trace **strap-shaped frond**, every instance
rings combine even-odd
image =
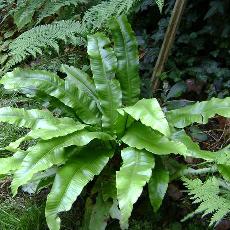
[[[149,198],[154,211],[155,213],[159,209],[161,205],[167,190],[169,181],[169,172],[161,165],[159,161],[157,161],[156,164],[155,168],[153,169],[151,178],[148,184],[148,188]]]
[[[185,154],[187,149],[185,145],[179,142],[170,140],[166,137],[148,127],[143,125],[139,123],[134,123],[126,132],[124,136],[122,137],[122,141],[126,144],[132,147],[136,148],[140,150],[145,149],[148,151],[158,155],[166,155],[172,153],[184,155]]]
[[[62,65],[61,70],[63,72],[67,74],[66,80],[65,80],[67,84],[68,83],[70,90],[73,85],[78,88],[78,89],[80,93],[80,99],[82,102],[84,104],[91,110],[95,113],[95,117],[99,113],[100,105],[99,99],[97,94],[95,86],[92,80],[88,75],[88,74],[81,70],[72,66],[64,65]]]
[[[27,96],[36,98],[43,106],[43,107],[47,108],[51,111],[53,112],[57,112],[59,114],[64,117],[70,117],[76,119],[78,118],[73,108],[69,107],[62,102],[56,98],[45,93],[45,92],[34,89],[35,90],[30,90],[29,95],[27,93]]]
[[[64,126],[62,125],[69,126],[74,126],[79,124],[79,123],[70,118],[58,118],[54,117],[52,113],[47,110],[40,110],[34,109],[30,110],[26,110],[22,108],[18,108],[2,107],[4,108],[0,108],[0,122],[6,122],[12,124],[13,124],[19,127],[23,127],[33,129],[44,129],[55,130],[59,127]]]
[[[71,207],[73,203],[80,194],[83,189],[87,184],[90,181],[94,178],[94,176],[99,174],[107,163],[111,154],[111,150],[105,149],[97,149],[97,154],[95,154],[95,148],[88,146],[81,151],[75,158],[67,162],[63,167],[59,169],[57,173],[50,193],[47,198],[46,211],[45,210],[47,222],[50,230],[56,230],[60,229],[60,218],[57,216],[59,212],[68,211]]]
[[[77,146],[83,146],[87,144],[94,139],[109,140],[113,138],[109,135],[104,133],[98,132],[90,132],[83,130],[68,135],[63,137],[54,138],[50,140],[42,141],[38,142],[38,144],[32,147],[27,150],[28,154],[27,155],[22,162],[20,169],[15,172],[13,181],[12,182],[12,188],[13,194],[16,194],[18,187],[28,182],[32,177],[36,173],[40,171],[45,170],[49,168],[55,164],[59,164],[62,163],[68,159],[68,155],[63,148],[74,145]]]
[[[111,47],[109,49],[110,41],[105,35],[101,33],[96,34],[88,37],[88,53],[90,58],[91,68],[96,89],[100,102],[103,114],[102,119],[102,123],[103,127],[108,128],[112,128],[116,123],[118,116],[117,110],[121,105],[121,101],[122,95],[119,82],[115,78],[115,72],[117,68],[117,60]]]
[[[191,137],[188,136],[184,130],[182,130],[173,134],[172,137],[173,140],[178,141],[184,144],[187,148],[187,150],[184,155],[190,157],[196,158],[200,158],[205,160],[212,161],[215,159],[215,154],[214,156],[213,152],[205,150],[201,150],[198,144],[194,142],[191,138]]]
[[[178,109],[167,112],[167,118],[169,122],[169,123],[178,128],[183,128],[194,123],[206,124],[207,123],[209,118],[213,117],[217,114],[226,117],[230,117],[230,97],[223,98],[225,99],[213,98],[208,101],[198,102],[193,105],[191,105]]]
[[[10,171],[14,171],[18,169],[20,167],[21,163],[25,157],[27,153],[27,152],[21,150],[17,152],[13,155],[13,156],[5,158],[0,158],[0,175],[3,175],[9,173]]]
[[[86,125],[79,123],[64,123],[65,119],[62,119],[63,123],[57,124],[56,123],[55,128],[50,129],[46,128],[40,129],[35,129],[31,130],[28,134],[23,137],[20,138],[14,142],[12,142],[4,149],[11,151],[11,152],[15,152],[18,151],[18,148],[22,142],[33,139],[37,139],[48,140],[57,137],[65,136],[69,134],[73,133],[77,131],[83,130],[86,126]]]
[[[144,150],[138,150],[134,148],[127,148],[123,150],[122,149],[121,153],[123,164],[116,176],[116,180],[117,194],[119,205],[121,212],[121,217],[120,224],[122,229],[128,229],[128,221],[132,211],[133,205],[141,194],[144,186],[150,179],[155,162],[152,154]]]
[[[8,73],[1,79],[0,83],[2,83],[6,89],[15,90],[20,90],[24,93],[30,94],[31,91],[34,95],[34,90],[38,90],[43,92],[56,98],[62,102],[66,105],[74,109],[77,115],[80,119],[86,123],[94,123],[96,118],[95,113],[83,104],[84,101],[79,100],[81,99],[80,94],[77,88],[73,84],[72,88],[75,88],[74,93],[66,89],[65,81],[61,79],[55,74],[47,71],[41,70],[24,70],[16,69],[12,72]]]
[[[204,150],[200,149],[199,144],[195,142],[188,136],[184,130],[182,130],[173,134],[172,137],[173,140],[178,141],[182,143],[186,146],[187,150],[188,151],[184,152],[184,155],[190,157],[203,159],[207,161],[212,161],[218,164],[222,164],[230,166],[230,145],[229,145],[222,149],[215,152],[207,151],[209,150]]]
[[[126,16],[122,15],[118,19],[114,19],[111,21],[110,28],[111,28],[114,41],[114,50],[117,57],[118,62],[118,66],[116,75],[118,78],[121,86],[122,92],[122,100],[124,105],[129,106],[135,104],[138,100],[140,96],[140,79],[138,71],[139,65],[139,60],[137,42],[134,32],[129,24]]]
[[[162,110],[157,100],[155,99],[143,99],[139,101],[134,105],[117,110],[122,114],[123,111],[130,115],[131,116],[136,120],[140,120],[143,124],[152,128],[153,129],[158,131],[163,134],[167,136],[170,134],[170,131],[168,123]]]

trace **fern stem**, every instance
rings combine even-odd
[[[188,168],[183,171],[182,174],[183,176],[192,175],[197,175],[210,173],[214,173],[218,171],[218,170],[216,166],[212,166],[210,167],[199,169]]]
[[[210,173],[214,173],[218,171],[217,167],[215,166],[210,166],[212,167],[203,168],[199,169],[187,168],[181,171],[180,171],[174,175],[172,176],[170,180],[172,181],[180,178],[186,176],[198,175]]]

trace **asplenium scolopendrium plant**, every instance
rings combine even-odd
[[[121,229],[127,229],[133,206],[141,194],[145,184],[149,182],[149,191],[151,202],[155,211],[158,209],[166,191],[169,180],[169,174],[162,164],[160,157],[172,153],[202,158],[211,161],[216,161],[215,155],[200,150],[183,131],[176,132],[173,127],[182,128],[194,122],[206,122],[208,118],[216,114],[230,116],[228,109],[230,102],[229,97],[223,100],[215,99],[210,102],[204,102],[194,105],[196,110],[191,107],[170,111],[165,115],[156,99],[140,99],[140,81],[138,71],[138,51],[135,36],[125,16],[121,16],[111,22],[111,29],[113,37],[114,49],[111,44],[110,39],[101,33],[88,36],[88,52],[93,77],[91,78],[82,70],[63,65],[61,71],[66,74],[65,79],[61,79],[55,74],[45,71],[16,69],[12,72],[6,74],[1,81],[6,89],[19,91],[25,94],[42,99],[46,103],[47,107],[58,112],[59,116],[55,116],[47,110],[27,110],[15,108],[0,108],[0,121],[31,129],[27,135],[12,143],[5,148],[15,153],[10,157],[0,159],[0,174],[14,173],[11,188],[15,196],[19,187],[30,182],[36,183],[40,188],[51,182],[46,178],[55,177],[47,201],[45,213],[49,228],[53,230],[60,229],[60,222],[59,213],[70,209],[73,203],[81,193],[84,187],[93,179],[95,175],[99,175],[90,194],[97,195],[95,206],[87,199],[84,229],[105,229],[107,221],[110,217],[120,219]],[[38,140],[37,144],[24,151],[20,149],[20,143],[32,139]],[[218,103],[213,112],[207,112],[206,108],[214,109],[212,103]],[[155,167],[155,158],[159,162]],[[226,159],[226,153],[221,159]]]

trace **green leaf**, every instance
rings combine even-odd
[[[169,126],[164,114],[157,100],[155,99],[143,99],[139,101],[135,104],[135,105],[124,108],[117,110],[119,111],[123,110],[131,116],[136,120],[140,120],[143,124],[152,128],[153,129],[158,131],[163,134],[167,136],[169,136],[170,132]]]
[[[115,78],[115,72],[117,68],[117,60],[112,49],[112,48],[107,47],[111,44],[109,39],[102,33],[98,33],[94,35],[88,36],[88,53],[90,58],[91,68],[96,89],[100,102],[103,114],[102,119],[102,125],[103,127],[112,129],[115,125],[117,121],[118,115],[117,109],[121,106],[122,95],[119,82]]]
[[[2,175],[6,174],[11,171],[18,169],[22,161],[25,157],[27,153],[21,150],[17,152],[13,155],[13,156],[5,158],[0,158],[0,174]]]
[[[66,6],[74,5],[75,7],[81,3],[85,3],[88,1],[86,0],[58,0],[52,1],[53,0],[49,1],[45,1],[45,3],[41,11],[39,11],[38,22],[39,23],[45,18],[59,12],[58,11],[63,7]]]
[[[80,95],[78,91],[76,86],[72,85],[72,89],[75,88],[74,92],[73,94],[73,90],[68,91],[68,84],[66,89],[65,81],[58,77],[57,75],[47,71],[41,70],[24,70],[16,69],[12,72],[7,73],[1,80],[0,83],[3,84],[6,89],[21,91],[24,93],[29,94],[32,92],[33,95],[37,90],[56,98],[62,102],[69,107],[73,108],[79,118],[86,123],[95,123],[95,115],[92,111],[87,108],[87,105],[84,105],[80,99]]]
[[[95,86],[92,80],[88,75],[88,74],[81,70],[72,66],[64,65],[62,65],[61,70],[63,72],[67,74],[68,78],[72,80],[78,88],[79,90],[90,98],[92,103],[94,101],[100,110],[100,104],[98,96],[96,90]]]
[[[153,156],[152,154],[142,150],[138,150],[133,148],[127,148],[123,150],[122,149],[121,153],[123,164],[116,176],[117,195],[120,209],[121,211],[121,217],[120,224],[122,229],[128,229],[128,221],[132,211],[133,205],[141,194],[144,186],[150,179],[152,173],[152,169],[155,165]]]
[[[84,106],[90,110],[92,114],[95,114],[95,121],[94,123],[99,123],[99,119],[96,119],[96,118],[100,117],[100,113],[99,112],[100,106],[98,96],[97,96],[95,87],[92,81],[87,74],[80,70],[73,67],[70,67],[66,65],[63,65],[61,69],[62,71],[63,72],[67,74],[67,76],[65,79],[65,89],[74,95],[78,95],[78,99]]]
[[[110,26],[112,33],[114,41],[114,46],[115,54],[117,57],[118,63],[118,67],[116,75],[118,78],[121,86],[122,92],[122,100],[124,105],[129,106],[135,104],[138,100],[140,96],[140,79],[138,71],[139,65],[138,47],[136,38],[134,32],[129,24],[126,16],[122,15],[116,19],[115,18],[111,21]]]
[[[47,224],[51,230],[56,230],[60,229],[60,218],[57,216],[59,212],[68,211],[71,207],[73,203],[81,193],[82,189],[86,186],[88,182],[92,180],[94,176],[99,174],[107,163],[111,155],[111,151],[107,149],[96,149],[91,147],[87,147],[83,149],[81,154],[74,159],[69,160],[63,167],[59,169],[56,175],[55,180],[50,193],[47,199],[46,209],[45,213],[46,213]]]
[[[230,166],[230,143],[229,145],[222,149],[218,151],[213,153],[214,155],[215,153],[216,159],[216,163],[218,164],[222,164]]]
[[[24,141],[30,140],[33,139],[37,139],[39,138],[43,140],[47,140],[51,139],[55,137],[65,136],[67,135],[83,129],[87,126],[86,125],[79,123],[70,124],[66,123],[67,124],[64,123],[65,119],[63,119],[63,123],[59,124],[56,125],[55,128],[51,129],[38,129],[32,130],[25,136],[15,141],[10,143],[9,146],[5,147],[5,149],[13,152],[17,151],[18,148],[20,144]]]
[[[172,137],[173,140],[178,141],[182,143],[186,146],[187,150],[187,151],[184,152],[184,155],[189,157],[200,158],[209,161],[214,161],[216,157],[214,153],[214,152],[203,150],[200,149],[199,145],[195,142],[188,136],[184,130],[182,130],[173,134]]]
[[[77,115],[74,110],[74,109],[69,107],[62,102],[51,96],[41,91],[37,90],[30,90],[29,95],[27,94],[28,97],[35,97],[42,105],[44,107],[48,109],[53,112],[56,112],[61,115],[61,116],[74,118],[75,120],[78,119]]]
[[[110,215],[110,210],[112,206],[113,203],[108,201],[104,201],[101,193],[99,193],[96,199],[96,202],[94,206],[93,207],[89,223],[89,230],[95,230],[95,229],[99,230],[103,230],[106,228],[108,219],[109,219]]]
[[[126,144],[130,146],[141,150],[142,149],[146,149],[146,150],[155,154],[162,155],[166,155],[172,153],[177,153],[183,155],[185,154],[187,149],[186,148],[182,143],[176,141],[172,141],[170,140],[166,137],[148,127],[145,126],[139,123],[134,123],[126,132],[124,136],[122,137],[122,141]]]
[[[210,177],[209,179],[204,182],[203,182],[199,179],[189,180],[191,179],[183,178],[183,179],[185,186],[189,189],[189,195],[193,196],[191,198],[196,205],[199,204],[198,208],[194,212],[190,214],[181,221],[184,221],[195,214],[198,214],[203,213],[203,216],[209,215],[213,217],[211,217],[210,227],[216,223],[217,223],[227,215],[230,211],[230,200],[225,198],[224,196],[221,196],[218,179],[214,177]]]
[[[38,109],[27,110],[19,108],[18,108],[2,107],[4,108],[0,108],[0,121],[2,122],[6,122],[12,124],[13,124],[19,127],[23,127],[33,129],[43,129],[56,130],[59,125],[61,129],[61,126],[65,125],[65,127],[79,125],[80,123],[74,121],[73,119],[69,118],[58,118],[54,117],[52,113],[47,110],[36,110]]]
[[[181,82],[178,82],[172,86],[168,94],[167,95],[166,99],[168,100],[168,99],[181,96],[182,94],[182,93],[186,92],[187,88],[187,86],[185,82],[183,81],[179,81]]]
[[[44,140],[40,141],[36,146],[30,147],[27,151],[27,155],[22,162],[20,169],[15,172],[13,181],[12,182],[12,189],[14,196],[17,192],[18,187],[24,184],[30,180],[34,174],[38,172],[49,168],[54,165],[62,163],[68,159],[68,155],[64,148],[72,145],[79,146],[83,146],[87,144],[94,139],[109,140],[113,138],[109,135],[104,133],[98,132],[90,132],[83,130],[81,130],[63,137],[59,137],[48,140]]]
[[[162,12],[162,11],[164,4],[164,0],[155,0],[156,3],[160,11],[161,14]]]
[[[32,18],[35,12],[35,10],[41,6],[45,0],[28,0],[23,4],[20,5],[22,6],[17,7],[15,12],[13,16],[14,20],[14,22],[17,26],[19,30],[23,28],[26,25],[32,21]]]
[[[153,208],[154,212],[157,212],[161,205],[168,187],[169,179],[169,173],[162,165],[156,164],[156,166],[153,170],[151,178],[148,184],[148,189],[150,201]]]
[[[40,138],[44,140],[48,140],[53,138],[56,137],[65,136],[69,134],[73,133],[77,131],[83,130],[86,126],[86,125],[79,123],[71,124],[73,125],[66,123],[61,123],[56,126],[55,129],[39,129],[30,131],[27,136],[31,138],[32,139],[36,139]],[[62,120],[65,121],[65,119]]]
[[[174,110],[172,110],[166,113],[167,119],[171,125],[172,124],[175,127],[179,128],[183,128],[196,122],[196,123],[205,124],[207,123],[209,118],[213,117],[217,114],[226,117],[230,117],[230,97],[227,97],[223,99],[215,98],[213,98],[209,101],[198,102],[193,105],[186,106],[182,108]]]
[[[189,132],[192,138],[200,142],[202,142],[207,141],[209,137],[208,136],[207,134],[202,131],[202,130],[195,126],[191,126],[189,129]]]
[[[199,158],[203,159],[207,161],[214,162],[217,164],[222,165],[226,165],[230,166],[230,145],[229,145],[222,149],[215,152],[213,152],[205,150],[201,150],[198,144],[199,143],[193,142],[193,141],[186,133],[184,130],[182,130],[173,134],[172,137],[173,140],[178,141],[182,143],[186,146],[187,150],[184,154],[184,156],[192,157],[195,158]]]
[[[225,180],[226,180],[230,181],[230,166],[229,165],[225,165],[222,164],[218,165],[218,169],[221,174]]]

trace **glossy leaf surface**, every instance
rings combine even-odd
[[[182,143],[176,141],[172,141],[170,140],[166,137],[148,127],[138,123],[134,123],[126,132],[124,136],[122,137],[122,141],[126,144],[130,146],[142,150],[140,149],[145,149],[148,151],[158,155],[166,155],[172,153],[177,153],[183,155],[185,154],[187,149],[186,148]]]
[[[162,110],[157,100],[155,99],[143,99],[139,101],[134,105],[120,109],[119,110],[119,111],[123,110],[131,116],[136,120],[140,120],[143,124],[152,128],[153,129],[158,131],[163,134],[167,136],[170,134],[170,131],[168,123]]]
[[[46,217],[48,225],[51,230],[56,230],[60,229],[60,218],[57,216],[59,212],[68,211],[71,207],[73,203],[80,194],[82,190],[87,184],[87,183],[93,179],[95,175],[98,175],[107,163],[111,154],[110,150],[105,149],[97,150],[97,154],[92,154],[95,152],[95,148],[86,147],[76,158],[72,159],[66,163],[63,167],[59,169],[56,175],[50,194],[48,195],[46,207]]]
[[[21,150],[21,151],[16,152],[13,156],[4,158],[0,158],[0,174],[3,175],[9,173],[11,171],[17,170],[19,168],[21,163],[25,157],[27,153],[26,152]]]
[[[151,176],[152,172],[152,168],[154,167],[154,159],[152,154],[144,150],[138,150],[134,148],[127,148],[121,151],[121,155],[123,162],[122,166],[116,176],[116,180],[117,194],[119,205],[121,212],[121,217],[120,224],[122,229],[128,229],[128,221],[132,211],[133,205],[141,194],[144,186],[149,180]]]
[[[117,121],[118,115],[117,109],[121,106],[122,95],[119,82],[115,79],[115,72],[117,68],[117,60],[113,50],[109,47],[110,41],[105,35],[101,33],[96,33],[98,34],[88,36],[88,53],[90,58],[91,68],[96,89],[100,102],[103,114],[102,119],[102,126],[111,129],[115,125]]]
[[[54,117],[52,113],[47,110],[38,110],[36,109],[28,110],[16,108],[4,107],[0,109],[0,121],[2,122],[6,122],[12,124],[13,124],[19,127],[23,127],[33,129],[48,129],[53,130],[57,129],[58,125],[63,126],[73,126],[78,125],[81,123],[76,123],[73,119],[69,118],[58,118]]]
[[[95,114],[84,105],[80,99],[80,95],[78,91],[76,86],[72,85],[72,89],[76,89],[70,91],[66,89],[65,81],[57,76],[56,74],[47,71],[41,70],[24,70],[16,69],[12,72],[7,73],[1,80],[0,83],[2,83],[6,89],[21,91],[24,93],[29,94],[31,93],[34,94],[34,91],[40,91],[55,98],[59,100],[67,106],[72,108],[80,119],[86,123],[95,123]]]
[[[193,105],[186,106],[179,109],[173,110],[170,111],[166,113],[167,118],[170,124],[178,128],[183,128],[194,123],[206,124],[207,123],[209,118],[213,117],[217,114],[226,117],[230,117],[230,97],[227,97],[223,99],[215,98],[213,98],[209,101],[198,102]]]
[[[62,163],[68,159],[68,158],[63,148],[74,145],[79,146],[87,145],[87,144],[94,139],[111,140],[111,136],[104,133],[98,132],[90,132],[83,130],[64,136],[66,137],[60,137],[45,141],[41,141],[36,145],[32,147],[27,150],[28,154],[27,155],[22,162],[20,169],[15,172],[13,181],[12,182],[12,188],[13,194],[16,194],[17,190],[19,186],[24,184],[30,180],[34,174],[38,172],[49,168],[53,165]]]
[[[139,65],[138,47],[136,38],[134,32],[129,24],[126,16],[122,15],[116,19],[112,20],[110,26],[112,33],[114,41],[114,49],[118,62],[118,66],[116,75],[118,78],[121,86],[122,92],[122,100],[124,105],[129,106],[134,104],[138,101],[140,94],[140,79],[138,71]]]
[[[148,189],[150,201],[154,211],[155,213],[160,208],[162,201],[164,198],[166,191],[168,187],[169,179],[169,172],[160,165],[157,164],[155,168],[153,170],[151,178],[148,184]]]

